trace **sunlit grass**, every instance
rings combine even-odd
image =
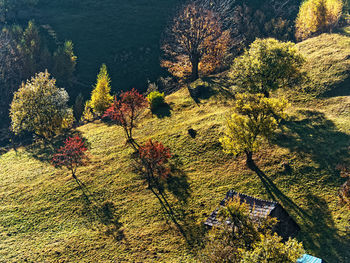
[[[266,187],[256,174],[246,168],[244,158],[231,156],[224,154],[218,141],[222,133],[225,114],[229,112],[232,99],[215,96],[200,100],[197,105],[191,98],[187,90],[183,89],[165,98],[171,110],[161,118],[147,110],[135,133],[136,140],[142,144],[150,138],[161,141],[173,151],[172,163],[181,171],[182,181],[178,184],[169,186],[180,188],[189,185],[187,202],[180,201],[168,191],[167,197],[186,233],[187,241],[163,211],[158,201],[140,177],[133,171],[132,150],[126,145],[122,128],[97,121],[83,126],[77,130],[89,141],[91,162],[79,170],[77,176],[87,186],[90,203],[86,200],[81,190],[67,171],[55,169],[49,163],[45,151],[37,151],[38,147],[21,148],[16,152],[12,150],[0,156],[0,262],[21,262],[25,260],[36,262],[156,262],[194,262],[203,234],[203,222],[229,189],[268,199],[276,198],[302,228],[298,239],[303,242],[307,252],[331,262],[346,262],[350,257],[348,232],[350,212],[338,204],[337,192],[343,182],[335,168],[338,163],[349,162],[350,127],[349,96],[343,96],[309,100],[305,103],[293,103],[288,112],[290,116],[284,127],[271,142],[266,144],[254,157],[258,166],[273,183]],[[113,214],[114,224],[105,224],[94,211],[107,201],[114,203],[116,209]],[[197,131],[197,138],[191,138],[187,132],[191,128]],[[292,171],[286,171],[282,165],[288,161]],[[327,72],[320,77],[328,77]]]

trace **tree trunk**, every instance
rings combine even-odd
[[[194,57],[191,62],[192,66],[191,79],[191,81],[194,81],[198,79],[199,77],[199,68],[198,70],[199,65],[199,61],[198,57]]]
[[[264,91],[263,93],[266,98],[269,98],[270,94],[269,96],[269,91],[265,90]]]
[[[247,166],[251,169],[253,169],[255,166],[255,164],[252,158],[253,154],[254,153],[250,152],[246,151],[245,154],[246,152],[246,158],[247,156],[246,162]]]

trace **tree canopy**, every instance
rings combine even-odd
[[[267,97],[269,97],[270,92],[282,87],[288,87],[294,85],[302,80],[304,75],[301,68],[305,60],[298,50],[295,44],[291,42],[281,42],[270,37],[269,39],[258,39],[253,43],[251,45],[249,49],[245,51],[243,55],[235,59],[229,75],[239,87],[253,93],[262,93]]]
[[[183,78],[190,77],[191,81],[197,80],[200,74],[206,75],[214,71],[221,66],[231,44],[230,33],[228,30],[223,30],[222,26],[220,22],[219,15],[213,12],[195,4],[189,4],[183,8],[173,20],[171,25],[166,32],[162,47],[164,54],[161,64],[163,67],[167,68],[170,73],[177,77]]]
[[[50,77],[50,75],[47,71],[36,74],[32,79],[27,81],[26,84],[23,83],[19,90],[14,95],[10,110],[10,115],[12,122],[12,129],[15,133],[19,133],[23,131],[29,131],[46,138],[51,137],[59,132],[64,128],[69,126],[73,120],[72,110],[67,105],[69,98],[68,94],[64,89],[56,87],[56,80]]]
[[[220,139],[225,152],[237,155],[246,154],[248,166],[253,162],[252,157],[253,153],[257,151],[264,140],[269,139],[278,126],[278,119],[286,117],[284,111],[287,106],[287,102],[283,99],[267,98],[262,94],[239,94],[237,96],[233,111],[226,119],[226,127],[225,136]]]
[[[296,22],[296,37],[298,40],[302,40],[319,33],[322,33],[332,31],[333,28],[336,27],[342,15],[343,7],[343,0],[308,0],[303,2],[300,8],[298,16]]]
[[[289,239],[285,244],[277,234],[272,233],[271,229],[277,222],[275,218],[263,218],[259,220],[252,219],[249,205],[243,202],[238,197],[228,201],[221,207],[218,212],[221,222],[231,222],[228,224],[224,224],[210,231],[209,240],[201,255],[202,262],[208,262],[217,263],[226,262],[254,263],[258,262],[267,263],[294,263],[304,252],[303,245],[294,239]]]

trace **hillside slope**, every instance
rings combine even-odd
[[[77,130],[89,141],[91,158],[89,165],[79,170],[78,177],[87,187],[83,189],[89,200],[66,171],[52,168],[50,164],[50,148],[39,143],[29,147],[7,152],[0,156],[0,262],[156,262],[194,262],[198,246],[204,235],[203,222],[230,188],[241,192],[263,198],[278,200],[302,227],[298,239],[303,242],[308,252],[329,262],[347,262],[350,257],[349,221],[350,211],[338,205],[337,191],[343,182],[335,168],[338,163],[349,162],[350,128],[350,96],[342,96],[311,100],[303,104],[294,103],[288,111],[290,117],[284,129],[277,134],[274,140],[254,156],[257,164],[267,177],[260,178],[246,168],[244,159],[223,154],[219,141],[225,114],[229,112],[231,99],[215,88],[215,79],[211,79],[213,91],[202,95],[196,104],[185,88],[167,97],[169,108],[153,116],[148,110],[134,135],[139,142],[144,142],[150,138],[161,141],[173,151],[174,175],[167,182],[167,196],[185,233],[185,238],[164,213],[158,201],[133,169],[132,151],[126,146],[122,128],[97,122],[82,126]],[[197,136],[193,140],[188,134],[189,127],[197,130]],[[283,169],[283,162],[289,162],[291,171]]]
[[[347,36],[339,34],[324,34],[299,43],[297,46],[307,59],[307,62],[304,69],[310,75],[311,83],[307,88],[311,92],[318,96],[323,96],[323,97],[339,95],[350,95],[350,38]]]

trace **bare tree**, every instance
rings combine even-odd
[[[189,4],[182,9],[174,18],[170,26],[166,31],[162,46],[164,54],[161,64],[166,68],[175,76],[182,78],[190,77],[192,81],[198,79],[200,73],[207,74],[212,72],[219,68],[225,56],[229,50],[230,40],[230,32],[223,29],[219,16],[212,11],[195,4]]]

